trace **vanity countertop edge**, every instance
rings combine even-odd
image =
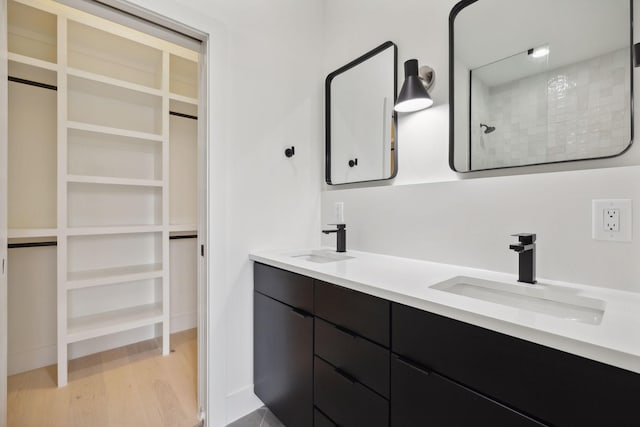
[[[429,288],[435,284],[459,276],[466,276],[523,286],[530,286],[517,283],[517,276],[505,273],[440,263],[358,251],[346,252],[354,258],[328,263],[314,263],[293,257],[295,254],[309,251],[255,251],[248,254],[251,260],[378,297],[460,321],[635,372],[640,374],[640,293],[540,279],[541,284],[568,286],[579,295],[605,300],[606,310],[600,325],[590,325],[453,294]]]

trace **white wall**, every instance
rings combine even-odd
[[[319,199],[321,171],[318,159],[322,132],[320,126],[322,85],[319,28],[321,12],[317,1],[281,0],[267,2],[255,1],[215,2],[213,8],[218,16],[225,16],[229,38],[227,59],[231,77],[228,83],[231,93],[228,105],[227,153],[229,188],[224,225],[228,233],[226,248],[228,275],[225,283],[214,281],[214,299],[216,290],[222,291],[222,310],[226,318],[226,340],[213,340],[213,346],[223,346],[227,353],[226,369],[227,423],[251,410],[247,403],[262,404],[244,396],[253,396],[253,280],[252,265],[247,256],[249,251],[264,248],[285,248],[318,245],[320,236]],[[285,147],[295,145],[295,156],[288,160],[283,154]]]
[[[537,265],[538,277],[640,292],[640,226],[640,210],[637,203],[640,199],[640,166],[489,178],[423,184],[375,187],[323,193],[323,218],[325,222],[333,216],[333,202],[344,201],[347,227],[347,248],[474,267],[517,274],[518,264],[517,255],[507,247],[516,240],[510,234],[522,232],[537,233]],[[596,241],[591,239],[591,200],[600,198],[629,198],[635,201],[633,243]],[[325,245],[336,245],[329,238]]]
[[[461,175],[448,169],[448,14],[455,1],[426,2],[407,0],[393,2],[357,0],[327,0],[325,43],[326,71],[348,61],[382,40],[390,39],[399,45],[399,67],[404,60],[414,57],[436,69],[437,81],[433,96],[436,105],[431,109],[401,117],[399,123],[399,171],[396,179],[383,185],[354,185],[326,188],[322,195],[322,223],[332,222],[334,201],[344,201],[348,248],[471,266],[516,273],[516,258],[507,248],[512,232],[537,232],[539,241],[538,276],[640,292],[640,270],[637,260],[640,255],[640,237],[635,230],[632,244],[591,241],[591,200],[598,198],[632,198],[636,204],[640,201],[639,180],[640,148],[637,143],[621,158]],[[335,245],[334,240],[330,236],[322,238],[323,246]],[[351,43],[343,43],[347,34]],[[636,205],[635,222],[639,225]]]
[[[134,0],[136,4],[211,34],[209,81],[212,87],[208,104],[210,108],[210,204],[209,261],[211,274],[209,288],[211,293],[209,341],[211,345],[209,387],[209,426],[221,426],[262,405],[252,392],[252,265],[248,258],[248,251],[261,248],[315,246],[319,245],[320,225],[319,221],[322,144],[322,118],[321,3],[316,0],[276,0],[268,2],[256,0],[216,1]],[[295,145],[296,156],[288,160],[283,154],[285,147]]]

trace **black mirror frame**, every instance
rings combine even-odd
[[[457,15],[465,8],[481,0],[462,0],[452,7],[449,17],[449,165],[450,169],[457,173],[470,173],[535,166],[573,162],[599,160],[617,157],[622,155],[630,149],[634,142],[634,39],[633,0],[629,0],[629,18],[630,46],[629,48],[630,62],[630,143],[621,151],[613,155],[580,159],[572,159],[557,161],[498,167],[474,170],[460,171],[455,168],[454,150],[455,146],[454,99],[454,74],[454,22]]]
[[[394,59],[394,78],[394,103],[397,96],[397,89],[398,75],[397,77],[398,60],[397,47],[393,42],[388,41],[352,61],[327,75],[325,82],[325,180],[328,185],[344,185],[389,180],[396,177],[398,170],[398,143],[397,120],[397,112],[393,109],[393,120],[395,131],[395,145],[393,151],[393,155],[395,166],[391,176],[379,179],[335,184],[331,182],[331,96],[330,92],[332,80],[337,76],[362,63],[390,47],[393,47]]]

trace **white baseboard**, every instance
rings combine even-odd
[[[56,350],[56,345],[52,345],[13,354],[9,348],[7,374],[9,375],[13,375],[35,369],[56,363],[56,359],[57,355]]]
[[[173,333],[180,332],[186,330],[192,329],[197,327],[197,312],[192,312],[172,316],[170,322],[170,332]]]
[[[73,359],[91,354],[116,348],[153,338],[160,335],[156,334],[153,325],[141,328],[71,344],[69,351],[69,358]],[[9,348],[7,374],[12,375],[51,365],[57,363],[57,347],[56,344],[14,353]],[[193,312],[174,316],[171,319],[170,328],[171,334],[197,327],[197,314]]]
[[[250,413],[265,405],[254,393],[252,384],[239,390],[228,395],[226,399],[226,416],[227,420],[226,423],[228,424]]]

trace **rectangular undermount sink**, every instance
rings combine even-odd
[[[595,325],[600,324],[605,311],[605,301],[577,295],[575,289],[565,287],[548,285],[516,285],[462,276],[458,276],[431,286],[434,289],[480,300],[508,306],[533,312],[545,314],[568,320]]]
[[[312,250],[290,256],[294,258],[297,258],[316,263],[324,263],[335,262],[350,259],[354,257],[333,251],[327,250]]]

